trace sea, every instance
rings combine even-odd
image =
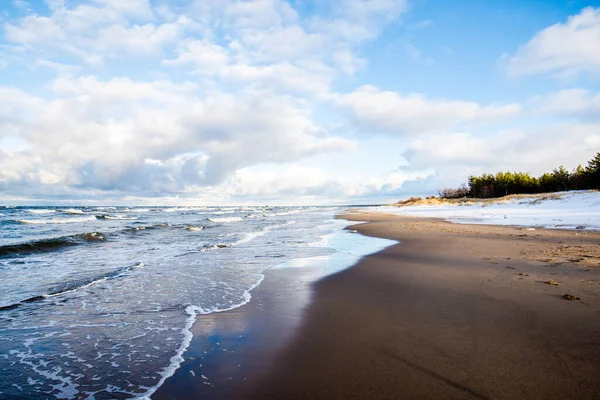
[[[251,301],[251,291],[261,283],[267,270],[287,265],[299,265],[298,260],[324,259],[349,251],[344,240],[332,240],[348,222],[334,219],[345,207],[22,207],[0,206],[0,399],[72,399],[149,398],[178,368],[192,339],[191,327],[200,315],[231,310]],[[362,253],[376,251],[388,243],[381,243],[373,247],[352,244],[354,258],[339,258],[346,263],[336,269],[345,268]]]

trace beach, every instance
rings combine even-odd
[[[352,267],[312,283],[311,278],[302,279],[300,270],[267,271],[265,281],[252,292],[253,301],[229,313],[200,316],[196,324],[199,330],[204,324],[221,325],[215,332],[226,333],[230,326],[244,321],[243,332],[251,332],[226,362],[215,362],[201,373],[206,377],[220,376],[209,385],[198,373],[191,374],[184,366],[152,398],[395,399],[462,398],[525,399],[591,399],[600,397],[600,234],[594,231],[554,230],[483,225],[459,225],[436,219],[402,217],[378,213],[351,213],[342,217],[351,221],[371,221],[347,227],[358,234],[400,241],[382,251],[365,257]],[[188,351],[192,354],[207,354],[193,342]],[[227,347],[236,342],[233,328]],[[562,297],[566,294],[573,295],[573,301]]]

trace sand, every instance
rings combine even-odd
[[[195,336],[182,368],[161,389],[153,399],[217,398],[222,399],[470,399],[599,399],[600,391],[600,232],[529,230],[510,227],[452,224],[438,220],[358,213],[344,218],[373,222],[348,227],[365,235],[394,239],[402,242],[365,258],[353,267],[315,282],[311,271],[271,271],[253,294],[252,302],[231,312],[200,317],[194,329]],[[568,293],[581,300],[564,300],[563,295]]]
[[[310,399],[438,399],[442,398],[545,399],[599,399],[600,393],[600,233],[540,230],[532,231],[509,227],[458,225],[435,220],[414,219],[385,215],[363,214],[347,217],[374,222],[351,227],[366,235],[396,239],[403,242],[365,258],[358,265],[314,285],[315,294],[300,329],[292,341],[278,357],[270,374],[253,393],[253,398]],[[568,301],[560,297],[567,292],[583,300]],[[543,283],[552,280],[559,285]]]

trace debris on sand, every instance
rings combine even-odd
[[[529,274],[525,273],[520,273],[517,275],[522,276],[531,276]]]
[[[546,280],[548,281],[544,281],[544,283],[550,285],[554,286],[558,286],[559,284],[559,283],[553,280]]]
[[[570,301],[581,300],[581,298],[570,294],[565,294],[561,297],[564,299]]]

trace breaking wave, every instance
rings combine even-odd
[[[0,257],[23,255],[38,253],[42,253],[54,251],[65,247],[74,246],[91,242],[98,242],[105,241],[107,237],[103,234],[98,232],[93,232],[89,233],[86,233],[60,237],[56,238],[43,239],[19,244],[0,246]]]
[[[91,286],[111,279],[115,279],[121,277],[137,268],[143,267],[145,265],[141,262],[129,266],[116,269],[116,270],[90,277],[77,279],[61,283],[52,288],[46,293],[30,297],[19,302],[4,306],[0,306],[0,311],[4,311],[14,309],[23,305],[24,304],[32,303],[71,292]]]
[[[32,220],[26,219],[16,220],[16,222],[24,224],[61,224],[74,223],[78,223],[95,220],[96,218],[93,216],[87,216],[89,217],[73,218],[56,218],[46,219]]]
[[[221,218],[209,218],[208,220],[212,222],[219,223],[224,223],[239,222],[244,220],[240,217],[223,217]]]

